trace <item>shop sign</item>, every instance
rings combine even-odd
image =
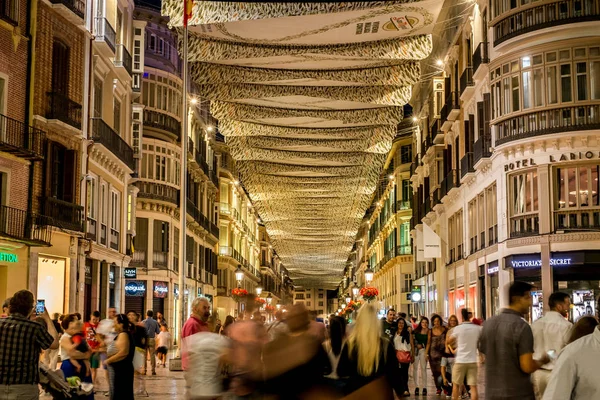
[[[174,287],[174,293],[175,297],[178,297],[179,295],[179,288],[177,284],[175,284]]]
[[[124,275],[126,279],[136,279],[137,277],[137,269],[135,268],[124,268]]]
[[[541,267],[542,263],[541,258],[537,259],[519,260],[520,259],[514,260],[514,259],[510,261],[510,266],[513,268],[534,268]],[[550,266],[566,266],[571,265],[571,258],[550,258]]]
[[[516,169],[523,168],[536,165],[535,161],[532,158],[528,159],[518,160],[504,165],[504,170],[505,172],[512,171]]]
[[[18,257],[16,254],[4,252],[0,252],[0,262],[17,263],[18,261]]]
[[[559,156],[549,155],[549,162],[569,161],[587,159],[592,159],[600,157],[600,152],[587,151],[587,152],[575,152],[563,154]]]
[[[414,286],[411,291],[411,301],[414,302],[421,302],[422,300],[421,287],[419,286]]]
[[[168,285],[166,282],[156,281],[154,282],[153,293],[155,298],[163,298],[167,297],[168,293]]]
[[[125,292],[126,296],[142,297],[145,295],[146,289],[145,282],[143,281],[127,281],[125,285]]]
[[[487,270],[488,275],[490,275],[498,272],[499,271],[499,267],[496,265],[497,266],[489,267]]]

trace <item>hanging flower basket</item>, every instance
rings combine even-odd
[[[349,308],[354,311],[358,311],[362,305],[363,303],[359,300],[355,300],[357,301],[352,301],[348,304],[348,308]]]
[[[267,305],[265,306],[265,310],[268,314],[272,314],[274,312],[275,308],[275,307],[271,305]]]
[[[377,288],[373,287],[364,287],[360,289],[360,294],[366,301],[370,301],[375,299],[377,297],[379,293]]]
[[[233,290],[232,288],[231,294],[233,298],[236,302],[240,302],[242,299],[243,298],[248,295],[248,291],[246,289],[238,288],[234,288]]]
[[[260,297],[256,297],[255,300],[256,304],[260,307],[262,307],[266,304],[266,300]]]

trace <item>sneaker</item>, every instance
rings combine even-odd
[[[155,371],[153,371],[152,374],[154,376],[156,376],[157,375]]]
[[[410,397],[410,394],[408,390],[403,393],[403,397]]]
[[[425,396],[427,395],[427,389],[425,388],[423,388],[422,395]]]
[[[416,388],[415,391],[415,396],[419,396],[419,388]]]
[[[436,395],[439,395],[437,396],[441,395],[442,391],[441,389],[437,389],[436,391]]]

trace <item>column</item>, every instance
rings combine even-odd
[[[39,253],[30,251],[29,258],[28,288],[28,290],[32,292],[35,298],[37,298],[38,269],[39,257]],[[14,292],[12,288],[8,288],[8,293]]]
[[[78,256],[67,258],[68,264],[68,275],[69,279],[68,286],[68,300],[68,309],[70,313],[78,312],[82,312],[84,310],[77,307],[79,294],[79,290],[78,267],[77,257]]]
[[[543,241],[541,245],[541,272],[542,288],[544,303],[543,301],[544,312],[549,311],[549,304],[548,300],[553,291],[553,270],[550,264],[550,244],[547,237],[542,237]]]

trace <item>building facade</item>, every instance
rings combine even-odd
[[[303,304],[307,310],[314,312],[320,317],[328,313],[328,307],[327,290],[322,288],[307,288],[295,287],[293,293],[293,304]]]
[[[416,113],[419,127],[414,146],[417,156],[414,161],[415,225],[428,224],[441,237],[442,257],[416,264],[417,279],[420,271],[425,274],[420,283],[427,293],[437,291],[437,300],[427,304],[426,313],[456,314],[464,306],[473,309],[478,317],[488,318],[508,303],[506,285],[513,280],[529,281],[537,287],[530,319],[535,320],[548,305],[544,301],[553,291],[561,290],[571,294],[574,307],[571,317],[574,321],[581,315],[594,313],[600,275],[597,271],[600,222],[598,196],[600,105],[600,36],[593,26],[600,17],[600,5],[597,1],[583,2],[576,1],[535,3],[517,1],[511,2],[477,3],[454,34],[450,46],[437,54],[441,71],[432,81],[426,101]]]
[[[186,182],[181,183],[182,121],[182,65],[176,49],[176,36],[167,26],[167,18],[160,16],[160,5],[143,2],[137,5],[134,15],[135,39],[135,52],[140,48],[139,94],[133,106],[133,130],[137,139],[134,146],[139,171],[133,183],[137,196],[134,247],[125,289],[125,307],[142,313],[149,309],[162,313],[171,326],[179,327],[177,304],[178,296],[184,296],[183,303],[185,319],[191,312],[191,303],[196,296],[205,296],[214,304],[217,267],[218,216],[215,207],[217,197],[216,160],[212,145],[214,136],[201,102],[191,92],[188,111],[188,144],[187,164],[188,172]],[[187,185],[187,205],[186,227],[182,228],[180,222],[180,206],[183,185]],[[179,288],[179,263],[184,263],[185,287]],[[186,246],[186,260],[181,260],[181,245]],[[181,229],[186,229],[186,243],[181,243]]]
[[[257,211],[251,203],[250,197],[244,188],[232,157],[222,135],[217,134],[217,144],[215,150],[218,154],[219,162],[219,198],[218,207],[220,215],[219,236],[218,281],[216,306],[220,316],[236,316],[244,310],[244,305],[236,303],[231,295],[232,288],[240,287],[251,293],[256,293],[256,288],[262,286],[261,261],[261,247],[259,231],[260,218]],[[239,281],[235,278],[238,267],[243,271],[243,278]],[[214,129],[218,129],[215,124]]]

